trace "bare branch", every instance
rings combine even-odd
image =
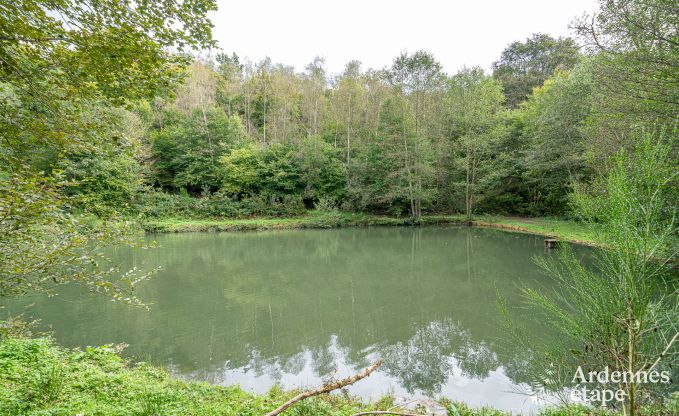
[[[334,390],[339,389],[352,384],[370,375],[377,368],[382,365],[383,361],[379,360],[359,373],[344,379],[337,381],[333,383],[329,383],[319,388],[301,393],[292,398],[274,410],[265,415],[268,416],[274,416],[278,415],[294,404],[300,401],[310,397],[330,392]]]

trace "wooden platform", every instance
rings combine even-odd
[[[556,239],[548,238],[544,240],[544,242],[545,248],[549,248],[550,249],[555,248],[559,245],[560,241]]]

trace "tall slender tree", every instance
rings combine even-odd
[[[498,141],[505,133],[502,122],[503,100],[502,88],[498,81],[484,74],[482,68],[474,68],[463,70],[451,78],[447,99],[450,145],[454,147],[454,153],[458,155],[458,164],[464,174],[461,183],[464,190],[464,210],[467,221],[471,223],[475,208],[481,193],[481,185],[487,175],[492,172],[493,156],[490,151],[494,142]]]

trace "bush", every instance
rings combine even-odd
[[[135,203],[135,213],[143,219],[176,217],[200,219],[205,218],[234,218],[256,216],[296,216],[304,214],[305,208],[302,197],[298,195],[260,195],[248,197],[239,200],[222,193],[208,194],[198,198],[185,195],[171,194],[157,191],[150,191],[139,195]]]
[[[326,197],[322,197],[317,200],[314,205],[314,209],[321,212],[332,212],[337,210],[337,202],[332,198]]]

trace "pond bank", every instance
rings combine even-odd
[[[337,212],[323,212],[311,211],[305,216],[290,218],[215,219],[197,219],[171,218],[146,220],[142,222],[142,227],[146,232],[155,233],[190,232],[222,232],[290,229],[377,226],[407,226],[412,225],[411,219],[406,217],[392,217],[359,213]],[[496,228],[512,231],[543,235],[574,243],[591,245],[595,244],[594,237],[584,224],[569,220],[550,218],[529,218],[485,215],[475,217],[472,226]],[[422,217],[420,225],[465,224],[464,215],[427,215]]]
[[[119,355],[120,348],[115,346],[89,347],[84,350],[59,347],[48,338],[28,339],[9,338],[0,341],[0,407],[0,414],[25,415],[67,414],[100,415],[124,414],[147,415],[219,415],[260,416],[272,410],[295,394],[275,388],[263,395],[249,393],[236,386],[223,387],[175,378],[163,369],[144,363],[131,364]],[[367,403],[343,394],[333,394],[313,397],[299,402],[283,414],[290,416],[314,415],[351,416],[360,412],[381,411],[399,411],[391,397],[385,397],[375,402]],[[509,413],[487,408],[471,409],[463,404],[442,399],[438,402],[447,409],[449,415],[464,416],[509,416]],[[615,415],[608,412],[592,412],[582,408],[547,408],[539,414],[547,416]],[[673,398],[669,405],[673,409],[676,404]]]

